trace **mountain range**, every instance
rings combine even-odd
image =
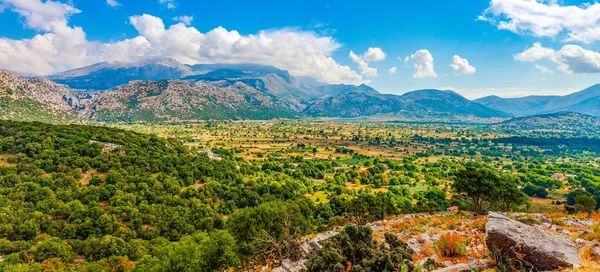
[[[572,111],[600,116],[600,85],[593,86],[581,92],[562,97],[554,96],[536,96],[506,99],[493,96],[471,101],[452,91],[430,89],[413,91],[402,95],[382,94],[367,85],[326,84],[308,77],[293,76],[288,72],[274,67],[254,64],[208,64],[186,65],[175,60],[162,58],[133,63],[100,63],[44,77],[17,76],[7,71],[0,71],[0,113],[3,118],[27,120],[52,120],[67,121],[72,120],[102,122],[147,122],[209,120],[231,120],[293,118],[303,116],[341,118],[373,118],[425,121],[492,122],[512,117],[564,111]]]
[[[312,104],[303,111],[307,116],[324,117],[336,117],[351,118],[369,116],[374,116],[408,120],[437,121],[447,120],[448,121],[457,121],[464,120],[468,117],[477,118],[506,118],[511,116],[503,112],[494,110],[469,100],[452,91],[430,90],[418,90],[404,94],[400,96],[396,95],[375,93],[359,92],[352,92],[322,99]]]
[[[600,83],[578,92],[563,96],[529,96],[521,98],[501,98],[497,96],[489,96],[474,101],[493,109],[505,112],[517,117],[552,113],[561,112],[574,112],[596,116],[600,116]]]

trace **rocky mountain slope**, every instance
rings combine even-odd
[[[564,96],[531,96],[520,98],[501,98],[497,96],[488,96],[474,101],[493,109],[509,113],[515,116],[526,116],[530,115],[554,113],[562,111],[572,111],[585,114],[600,116],[600,83],[578,92]]]
[[[278,99],[246,85],[237,83],[226,87],[218,87],[200,82],[193,83],[177,80],[167,81],[133,81],[112,91],[104,92],[93,98],[85,101],[86,107],[79,111],[80,116],[86,119],[102,122],[124,121],[128,122],[145,121],[174,121],[242,119],[258,119],[291,118],[298,114]]]
[[[232,119],[265,119],[301,116],[345,118],[379,118],[408,121],[477,122],[495,122],[511,116],[527,115],[539,112],[551,112],[558,109],[600,116],[600,85],[593,86],[581,92],[563,97],[530,97],[519,99],[504,99],[497,97],[489,97],[471,101],[451,91],[429,90],[413,91],[400,96],[380,93],[367,85],[326,84],[307,77],[296,77],[283,70],[270,66],[251,64],[210,64],[184,65],[174,59],[152,59],[136,63],[101,63],[53,75],[46,78],[20,78],[2,71],[4,89],[14,90],[12,95],[3,94],[3,117],[8,118],[20,118],[32,111],[46,119],[59,115],[68,119],[78,115],[83,120],[106,121],[146,121]],[[152,86],[149,94],[145,91],[148,86]],[[18,98],[20,103],[8,103]]]
[[[521,267],[528,271],[574,271],[595,271],[600,267],[597,262],[600,258],[600,244],[596,241],[592,229],[596,221],[572,215],[568,217],[561,213],[549,214],[533,214],[521,213],[503,214],[491,212],[487,216],[481,215],[476,216],[461,212],[454,212],[433,214],[409,214],[367,224],[371,231],[373,239],[382,243],[385,236],[390,234],[399,238],[412,255],[411,264],[423,271],[451,272],[456,271],[483,271],[487,269],[496,269],[496,271],[521,271]],[[308,237],[300,247],[305,257],[299,260],[284,260],[283,265],[272,270],[277,272],[299,271],[304,268],[310,258],[322,253],[323,245],[343,231],[341,228]],[[500,262],[499,252],[510,258],[511,262]],[[452,255],[442,251],[446,246],[455,251]]]
[[[474,118],[501,118],[508,117],[508,114],[495,110],[486,107],[468,100],[458,94],[451,91],[429,90],[417,90],[400,96],[394,95],[364,92],[360,93],[353,92],[323,99],[312,104],[303,112],[307,115],[321,117],[341,117],[350,118],[368,116],[380,116],[391,117],[409,120],[444,120]]]
[[[63,86],[46,79],[35,79],[19,78],[8,72],[0,70],[0,114],[3,118],[8,119],[27,121],[41,121],[68,122],[76,119],[76,116],[72,114],[72,110],[80,106],[79,100],[74,93]]]
[[[72,90],[46,79],[38,78],[19,78],[8,72],[0,71],[0,115],[5,119],[59,122],[85,121],[111,122],[115,121],[134,122],[142,121],[151,122],[159,121],[255,119],[290,118],[297,116],[297,112],[285,102],[274,96],[238,82],[221,87],[200,82],[192,82],[177,80],[151,81],[132,81],[113,90],[97,92]]]

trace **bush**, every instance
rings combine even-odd
[[[541,223],[537,220],[532,218],[521,218],[516,221],[518,221],[525,224],[532,226],[534,225],[538,225]]]
[[[466,242],[457,234],[453,232],[448,232],[441,235],[440,239],[434,243],[434,246],[436,253],[442,256],[447,257],[464,256],[466,253]]]

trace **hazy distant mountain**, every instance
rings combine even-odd
[[[191,66],[194,73],[203,73],[185,77],[183,80],[198,82],[198,81],[221,87],[228,87],[241,83],[261,91],[267,94],[276,96],[283,100],[288,102],[291,107],[297,110],[301,110],[311,101],[322,96],[317,90],[312,82],[307,84],[307,79],[299,80],[292,76],[286,71],[270,66],[247,64],[203,64]]]
[[[70,88],[88,90],[108,90],[127,83],[133,80],[157,80],[178,79],[192,74],[192,70],[189,66],[184,65],[173,59],[165,58],[157,58],[144,61],[137,63],[122,63],[116,62],[114,63],[104,62],[81,68],[55,74],[48,77],[52,81],[69,86]]]
[[[358,93],[373,94],[380,94],[378,91],[364,84],[358,86],[342,84],[336,84],[334,85],[327,85],[321,86],[317,88],[318,92],[324,95],[331,96],[338,96],[344,94],[356,92]]]
[[[570,132],[576,134],[596,134],[600,133],[600,118],[594,116],[572,112],[561,112],[549,114],[537,115],[525,117],[519,117],[490,126],[495,129],[501,129],[515,131],[544,131],[548,132],[552,131],[559,132]]]
[[[325,98],[318,101],[309,106],[304,112],[306,115],[322,117],[342,117],[346,118],[376,116],[383,116],[402,119],[431,120],[445,120],[471,118],[481,118],[508,117],[508,114],[494,110],[473,102],[451,91],[429,90],[419,90],[407,93],[401,96],[396,95],[373,93],[348,93],[337,96]]]
[[[564,96],[531,96],[520,98],[502,98],[495,96],[488,96],[474,101],[493,109],[506,112],[516,116],[524,116],[540,114],[553,113],[563,111],[571,111],[598,116],[600,116],[599,110],[600,106],[598,97],[600,97],[600,83],[579,92]]]
[[[581,113],[600,117],[600,96],[596,96],[588,99],[576,104],[564,109],[564,110],[568,111]]]

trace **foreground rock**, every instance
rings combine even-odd
[[[581,260],[578,255],[577,250],[573,242],[566,238],[552,234],[541,229],[536,228],[508,218],[498,213],[490,212],[486,226],[486,232],[485,241],[490,251],[513,258],[534,266],[538,269],[543,270],[553,270],[561,268],[577,268],[581,266]]]

